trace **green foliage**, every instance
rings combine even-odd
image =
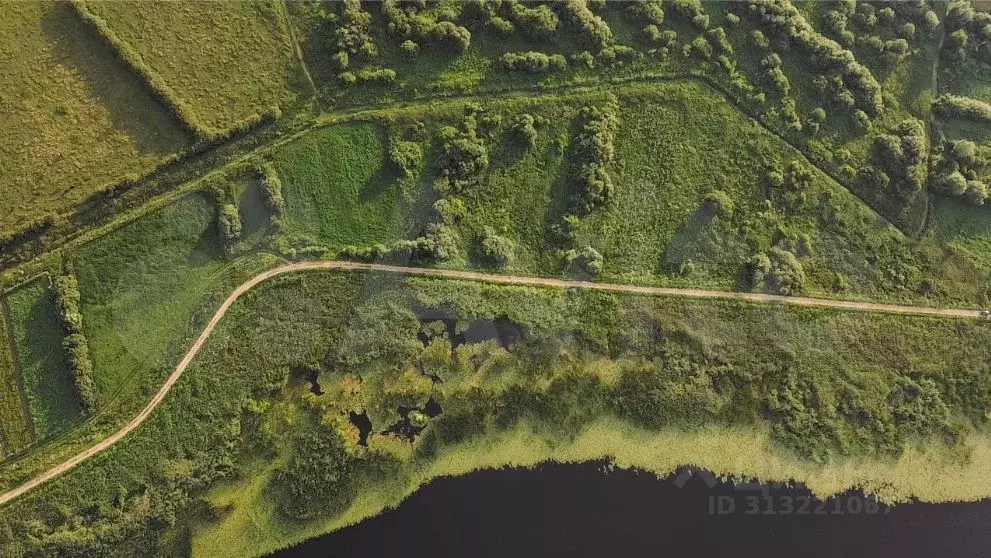
[[[409,141],[400,140],[396,138],[391,138],[389,145],[389,160],[400,176],[409,179],[415,177],[421,170],[424,162],[422,149],[418,143]]]
[[[223,245],[225,252],[229,255],[233,254],[236,244],[240,240],[242,231],[242,226],[239,213],[235,204],[220,204],[217,219],[217,228],[219,237]]]
[[[566,69],[567,62],[563,55],[558,54],[548,55],[538,52],[528,51],[530,52],[514,53],[513,52],[505,53],[500,59],[502,64],[506,69],[514,71],[522,71],[537,74]]]
[[[48,288],[39,280],[17,290],[8,297],[12,318],[12,333],[22,381],[30,412],[36,440],[48,439],[68,430],[78,419],[81,413],[80,398],[74,386],[74,371],[66,358],[68,347],[62,348],[65,331],[60,319],[60,311],[54,291]]]
[[[67,362],[71,370],[77,395],[84,413],[93,413],[100,403],[93,378],[93,366],[89,356],[89,350],[83,328],[83,319],[80,306],[80,294],[77,281],[74,275],[63,275],[56,278],[53,282],[56,303],[65,333],[65,338],[62,343]]]
[[[499,235],[491,227],[487,227],[481,242],[482,251],[487,261],[492,265],[499,268],[504,268],[510,265],[514,258],[514,252],[516,247],[514,242],[504,237]]]
[[[314,517],[339,514],[350,504],[357,494],[357,488],[353,460],[346,450],[343,437],[338,430],[319,422],[296,434],[291,443],[293,450],[288,462],[274,473],[269,489],[273,492],[279,512],[292,519],[310,519]]]
[[[991,104],[975,99],[944,93],[934,100],[932,106],[933,112],[942,117],[947,118],[953,118],[987,123],[991,123]]]
[[[589,246],[584,246],[578,249],[571,249],[565,252],[563,256],[563,263],[565,268],[569,273],[577,275],[584,278],[595,278],[601,273],[603,264],[603,257],[598,251]]]
[[[23,398],[20,388],[20,375],[14,361],[13,348],[6,311],[0,318],[0,400],[8,403],[0,407],[0,430],[3,436],[5,456],[20,452],[28,447],[32,442],[30,430],[31,417],[23,404]],[[7,304],[3,300],[0,305]]]

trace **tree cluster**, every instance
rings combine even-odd
[[[504,268],[510,265],[513,260],[516,247],[515,243],[511,240],[498,234],[492,227],[485,227],[480,243],[481,250],[485,259],[488,264],[498,268]]]
[[[989,196],[989,188],[982,176],[990,161],[979,150],[974,142],[967,140],[943,140],[935,149],[933,155],[933,163],[929,178],[929,183],[934,191],[943,195],[962,198],[977,206],[985,204]]]
[[[948,118],[991,123],[991,104],[976,99],[944,93],[935,99],[932,104],[932,108],[934,113],[944,118]]]
[[[614,141],[619,125],[618,106],[613,103],[597,106],[590,106],[583,108],[580,114],[581,126],[574,140],[573,160],[578,169],[577,175],[576,208],[578,213],[589,213],[595,208],[608,202],[612,194],[613,184],[608,169],[615,157]]]
[[[260,167],[262,193],[270,216],[270,223],[272,227],[281,228],[281,224],[285,211],[285,204],[282,191],[282,183],[280,178],[274,167],[269,164],[265,164]]]
[[[928,140],[922,123],[915,119],[907,119],[901,123],[889,134],[878,134],[872,143],[874,160],[879,168],[879,174],[868,170],[870,183],[863,184],[868,187],[876,187],[880,184],[891,188],[891,193],[903,201],[911,200],[921,189],[926,178],[927,152]]]
[[[443,126],[438,135],[441,145],[440,171],[441,176],[452,191],[456,193],[461,191],[476,178],[489,164],[488,150],[484,142],[480,137],[479,122],[476,116],[477,107],[468,106],[461,124],[460,129],[450,126]]]
[[[561,18],[577,31],[579,40],[586,48],[595,51],[600,51],[610,46],[614,40],[612,32],[607,23],[589,8],[587,0],[564,0],[553,4],[558,11]]]
[[[397,138],[391,138],[389,145],[389,161],[395,171],[403,178],[408,179],[415,177],[420,171],[423,165],[423,151],[419,144],[415,142],[401,140]]]
[[[974,10],[970,2],[958,0],[950,2],[944,21],[946,35],[941,53],[941,68],[953,78],[967,60],[973,60],[987,66],[991,61],[991,14],[981,11]]]
[[[91,413],[98,407],[99,398],[93,377],[93,366],[89,355],[88,344],[83,331],[83,319],[80,307],[80,294],[77,281],[73,274],[58,276],[53,283],[60,321],[66,334],[61,345],[72,373],[76,392],[85,413]]]
[[[310,427],[299,429],[292,442],[293,450],[288,462],[275,471],[268,488],[275,498],[277,510],[287,518],[300,520],[337,515],[345,510],[357,495],[358,484],[354,458],[345,446],[345,441],[338,429],[321,421],[316,421]]]
[[[749,11],[764,25],[775,32],[780,38],[804,49],[808,52],[811,63],[827,76],[836,76],[837,94],[845,91],[849,91],[857,106],[868,114],[876,116],[883,110],[883,102],[880,85],[870,71],[856,60],[853,54],[835,41],[827,38],[817,32],[788,0],[749,0]]]
[[[436,17],[420,12],[425,6],[424,2],[412,1],[386,0],[381,4],[381,9],[388,23],[387,27],[389,32],[403,40],[413,42],[418,52],[420,44],[431,43],[442,49],[448,49],[458,52],[464,51],[470,44],[471,34],[467,28],[457,25],[450,21],[438,21]]]

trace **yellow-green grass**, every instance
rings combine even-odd
[[[572,441],[551,440],[526,425],[442,451],[436,460],[407,481],[363,489],[352,505],[339,517],[289,525],[281,519],[263,491],[277,463],[254,463],[241,480],[222,483],[209,492],[207,500],[213,508],[229,510],[220,522],[202,524],[193,531],[192,556],[258,556],[361,521],[397,505],[429,480],[507,466],[532,467],[544,461],[583,462],[611,459],[620,467],[635,467],[665,477],[680,467],[695,466],[734,478],[755,478],[769,482],[802,482],[822,498],[859,486],[889,501],[900,501],[911,495],[922,501],[976,500],[991,495],[991,438],[984,432],[970,439],[973,449],[970,462],[960,465],[933,448],[911,448],[898,459],[870,461],[854,459],[818,466],[796,460],[774,446],[765,430],[752,428],[711,427],[697,430],[667,429],[657,432],[644,430],[612,418],[602,418],[590,425]]]
[[[144,62],[191,106],[200,124],[209,129],[226,130],[254,115],[264,113],[274,106],[285,106],[294,102],[303,83],[294,48],[274,0],[237,2],[87,1],[86,5],[140,55]]]
[[[12,319],[12,329],[20,371],[37,439],[42,440],[58,434],[70,428],[79,418],[81,409],[76,393],[72,373],[61,346],[65,333],[59,318],[54,293],[45,280],[38,280],[8,295]]]
[[[26,413],[21,394],[20,381],[17,368],[14,361],[12,339],[10,335],[5,302],[0,301],[3,311],[0,315],[0,431],[3,437],[3,449],[6,455],[14,454],[28,447],[32,442],[29,428],[30,418]]]
[[[0,22],[0,52],[4,53],[0,70],[0,200],[0,231],[14,230],[47,213],[61,211],[89,197],[103,185],[114,182],[125,174],[138,172],[167,155],[183,148],[190,140],[178,122],[142,88],[137,79],[128,73],[111,52],[81,23],[67,4],[40,1],[5,4]]]

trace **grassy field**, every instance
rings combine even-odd
[[[45,280],[39,280],[12,293],[7,300],[11,310],[13,334],[24,388],[27,397],[37,439],[42,440],[64,432],[76,422],[80,414],[80,406],[75,391],[72,375],[61,346],[64,332],[58,316],[54,293],[47,285]]]
[[[266,0],[254,2],[189,2],[185,3],[130,1],[87,1],[86,5],[139,53],[146,64],[161,77],[192,107],[198,120],[208,128],[225,130],[254,115],[265,112],[273,106],[285,106],[294,102],[306,85],[297,63],[294,50],[276,2]]]
[[[417,181],[403,181],[387,166],[387,128],[374,124],[357,124],[326,127],[286,146],[273,155],[274,164],[282,180],[288,225],[292,231],[320,244],[337,249],[350,244],[363,245],[386,241],[415,234],[416,210],[424,186]]]
[[[5,310],[0,317],[0,431],[3,437],[3,448],[6,455],[14,454],[28,447],[32,442],[30,430],[31,424],[31,416],[25,416],[25,409],[21,395],[20,380],[14,357],[11,353],[13,348],[7,320],[7,314]],[[5,308],[5,302],[0,301],[0,309]]]
[[[142,89],[141,85],[79,21],[66,3],[36,2],[6,6],[0,26],[0,47],[4,52],[4,63],[0,69],[0,199],[0,231],[7,232],[51,212],[63,211],[82,201],[104,185],[149,166],[157,160],[186,146],[189,141],[180,125]]]
[[[102,394],[113,396],[124,390],[138,386],[149,370],[160,367],[167,347],[188,330],[195,312],[216,285],[223,284],[239,266],[223,257],[216,230],[214,204],[206,195],[194,194],[86,246],[77,253],[74,263],[80,287],[85,328],[95,368],[95,381]]]

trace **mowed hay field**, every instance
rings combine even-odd
[[[66,4],[39,1],[4,4],[0,24],[0,201],[0,231],[11,231],[47,213],[77,204],[102,186],[128,173],[138,172],[168,154],[182,149],[189,140],[180,124],[142,88],[137,79],[97,40]]]
[[[98,2],[88,1],[85,5],[137,52],[152,71],[156,73],[190,105],[200,123],[205,127],[224,130],[275,105],[283,106],[294,101],[303,82],[290,37],[282,21],[277,3],[266,1],[214,2],[141,2],[124,1]]]

